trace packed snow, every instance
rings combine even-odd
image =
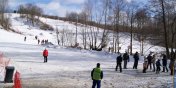
[[[44,31],[39,29],[35,27],[29,27],[28,25],[24,24],[22,20],[17,20],[20,19],[18,14],[11,14],[12,27],[23,34],[18,34],[0,29],[0,51],[3,52],[4,56],[11,59],[10,65],[15,66],[15,71],[19,71],[21,75],[21,79],[23,88],[91,88],[92,84],[92,80],[90,75],[91,71],[96,65],[96,63],[100,63],[102,69],[104,73],[104,77],[102,81],[102,88],[169,88],[173,87],[173,77],[168,74],[170,73],[164,72],[159,73],[161,74],[156,74],[148,69],[146,73],[142,73],[143,63],[143,58],[141,55],[139,63],[138,69],[132,69],[134,63],[132,55],[130,57],[130,61],[128,64],[128,69],[123,69],[123,72],[115,71],[116,61],[116,57],[119,55],[115,53],[110,53],[106,51],[98,52],[99,51],[84,50],[69,48],[61,46],[57,46],[55,31]],[[41,20],[45,21],[52,26],[56,26],[58,21],[61,25],[65,25],[68,27],[64,29],[75,29],[75,25],[71,24],[72,23],[56,20],[41,18]],[[121,38],[121,48],[122,46],[121,52],[124,52],[129,44],[129,37],[125,33],[121,33],[122,37]],[[36,34],[40,39],[47,39],[55,45],[38,45],[35,38]],[[42,52],[46,47],[49,52],[48,62],[43,64],[43,59]],[[157,46],[150,49],[149,51],[159,52],[160,51],[164,51],[162,47]],[[139,51],[139,42],[134,40],[134,47],[133,47],[135,51]],[[24,40],[24,36],[28,36],[26,42]],[[1,82],[3,80],[3,75],[0,75]],[[153,45],[146,44],[146,47],[150,47]],[[63,26],[60,26],[59,30],[63,30]],[[80,26],[77,30],[82,29]],[[79,41],[81,43],[81,37]]]

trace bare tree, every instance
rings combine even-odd
[[[158,15],[159,18],[160,16],[160,20],[158,20],[158,23],[162,24],[164,26],[160,29],[164,29],[162,30],[164,39],[163,42],[165,44],[167,57],[171,60],[170,63],[171,75],[173,75],[173,70],[174,72],[173,66],[174,68],[174,62],[176,58],[174,54],[173,56],[174,50],[172,49],[176,46],[174,46],[175,40],[174,42],[175,36],[175,24],[172,22],[175,22],[175,7],[176,1],[174,0],[151,0],[151,4],[154,8],[155,9],[153,10],[157,12],[153,12]],[[170,53],[169,48],[171,48],[171,52]]]
[[[115,0],[113,6],[113,11],[114,17],[113,15],[114,19],[114,25],[113,32],[114,30],[113,37],[113,48],[115,51],[116,53],[116,49],[119,54],[120,46],[120,34],[119,36],[120,29],[120,25],[124,24],[123,23],[124,18],[123,20],[124,14],[123,15],[124,9],[126,5],[126,4],[124,0]]]
[[[92,28],[91,26],[90,28],[91,34],[90,34],[92,42],[91,40],[90,44],[90,49],[94,50],[98,50],[98,45],[97,44],[98,40],[98,36],[100,33],[100,28],[98,26],[101,22],[103,18],[102,14],[103,16],[103,12],[102,9],[98,4],[97,6],[97,2],[100,2],[98,0],[94,1],[96,0],[90,0],[93,2],[88,4],[90,4],[89,6],[88,6],[90,10],[89,10],[91,15],[90,18],[91,22],[94,16],[95,20],[95,21],[98,25],[97,26]],[[91,5],[92,5],[91,8],[90,6]],[[94,11],[91,11],[92,10]]]
[[[94,2],[96,1],[92,0],[88,0],[86,1],[85,1],[84,5],[84,9],[83,10],[87,15],[87,20],[91,22],[92,22],[93,16],[93,9],[95,5]],[[92,49],[93,47],[92,48],[93,44],[93,31],[91,26],[88,26],[88,29],[89,27],[87,34],[88,32],[87,37],[88,35],[88,40],[89,48]],[[90,31],[90,32],[89,33],[89,31]]]
[[[137,31],[137,37],[140,42],[140,49],[142,56],[144,53],[144,43],[147,38],[147,35],[149,35],[148,32],[149,31],[151,30],[149,29],[144,28],[147,27],[149,19],[150,19],[148,14],[147,9],[143,8],[140,9],[138,9],[135,15],[135,17],[137,25],[137,29],[138,33]]]
[[[82,34],[81,32],[83,43],[83,48],[86,49],[87,47],[87,32],[88,24],[87,26],[88,16],[86,10],[83,10],[79,15],[79,19],[82,19],[84,24],[82,26]]]
[[[10,21],[7,14],[4,13],[7,11],[8,5],[8,0],[0,0],[0,24],[3,28],[7,30],[10,29],[11,23],[10,25]]]
[[[125,11],[127,15],[127,26],[129,27],[130,31],[130,44],[128,48],[130,49],[130,53],[132,56],[133,44],[133,35],[134,37],[133,32],[135,31],[133,31],[135,28],[135,17],[136,11],[138,7],[137,2],[133,1],[129,3],[127,3],[126,11],[125,9]]]
[[[108,19],[109,15],[110,17],[111,6],[111,2],[112,4],[111,0],[102,0],[102,4],[103,8],[102,7],[103,11],[103,15],[104,19],[103,18],[104,22],[104,27],[102,36],[101,41],[98,47],[98,51],[99,49],[100,51],[107,46],[107,43],[109,31],[107,27]]]
[[[26,4],[24,5],[20,5],[18,9],[18,11],[21,15],[22,17],[26,17],[27,19],[27,21],[31,21],[31,22],[34,27],[34,23],[37,22],[35,17],[38,16],[38,21],[39,19],[39,18],[43,13],[43,12],[42,8],[39,7],[35,5],[31,4]]]
[[[58,45],[60,45],[59,34],[58,28],[56,26],[56,36]]]
[[[72,21],[77,19],[78,15],[78,13],[76,12],[67,12],[66,14],[66,18],[71,21],[72,19]]]

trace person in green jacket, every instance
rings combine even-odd
[[[101,81],[103,78],[103,72],[100,67],[100,63],[97,63],[97,67],[95,68],[91,71],[91,75],[93,82],[92,88],[96,88],[95,87],[97,84],[97,88],[100,88],[101,86]]]

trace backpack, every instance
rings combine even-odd
[[[156,63],[156,66],[160,66],[160,62],[158,60]]]

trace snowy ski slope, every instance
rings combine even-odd
[[[166,73],[156,74],[150,70],[147,70],[147,73],[142,73],[143,57],[140,57],[139,65],[137,70],[132,69],[133,65],[133,59],[131,55],[130,60],[128,64],[128,69],[123,70],[123,72],[115,72],[116,60],[117,54],[109,53],[105,51],[100,52],[87,50],[83,50],[68,48],[60,46],[56,46],[52,47],[53,46],[38,45],[34,37],[36,35],[41,39],[48,39],[51,43],[57,44],[56,38],[55,31],[45,31],[41,30],[36,27],[29,27],[29,25],[24,24],[22,20],[19,20],[19,14],[11,14],[12,27],[22,33],[23,35],[18,34],[10,32],[0,29],[0,51],[4,53],[5,56],[11,59],[11,64],[15,66],[16,70],[17,70],[21,73],[21,77],[22,83],[23,88],[91,88],[92,82],[90,75],[91,70],[95,67],[97,62],[101,63],[102,70],[104,71],[104,78],[102,81],[102,88],[161,88],[169,88],[173,87],[173,77]],[[54,27],[59,24],[58,28],[60,31],[64,29],[73,31],[77,28],[72,23],[56,20],[41,18],[42,21],[47,23]],[[126,33],[121,33],[124,37],[120,38],[122,48],[121,52],[124,52],[129,44],[129,38]],[[49,51],[48,63],[43,63],[43,59],[42,52],[46,47]],[[134,52],[139,50],[139,41],[134,41]],[[163,51],[163,48],[157,46],[153,48],[150,50],[155,52]],[[82,28],[78,26],[79,33],[81,33]],[[28,41],[24,42],[24,36],[27,36],[27,40]],[[153,45],[146,44],[147,48]],[[81,42],[81,36],[79,36],[79,42]],[[0,79],[3,80],[3,76],[1,75]]]

